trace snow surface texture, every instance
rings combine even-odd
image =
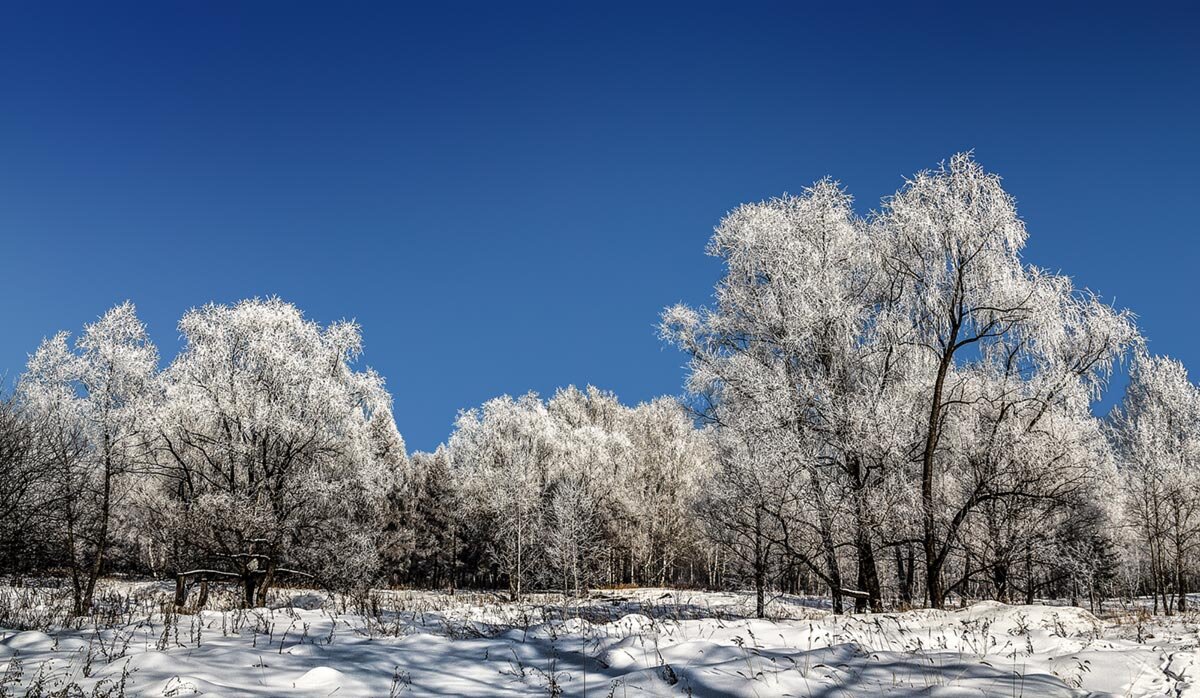
[[[47,691],[75,683],[87,694],[113,695],[123,676],[125,696],[426,696],[808,696],[826,698],[846,696],[1200,696],[1197,616],[1168,619],[1131,615],[1105,623],[1080,608],[979,603],[967,609],[837,617],[820,608],[820,601],[786,596],[772,603],[773,621],[744,618],[752,600],[742,595],[643,589],[595,597],[575,605],[506,603],[482,594],[382,593],[368,615],[337,611],[337,603],[316,592],[294,593],[278,607],[149,618],[107,629],[0,631],[0,694],[21,695],[37,681]]]

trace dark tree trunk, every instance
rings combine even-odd
[[[833,525],[830,512],[821,488],[821,483],[814,472],[812,477],[823,556],[826,564],[826,574],[830,588],[833,613],[841,615],[844,611],[842,588],[843,588],[832,529]]]
[[[945,602],[942,575],[943,559],[939,554],[936,524],[936,501],[934,489],[934,476],[935,456],[940,436],[940,425],[945,381],[953,361],[954,347],[958,337],[959,325],[956,321],[952,326],[949,339],[939,364],[930,401],[925,443],[922,458],[921,480],[923,533],[922,540],[926,571],[926,591],[930,607],[942,609]]]
[[[876,613],[883,612],[882,604],[881,591],[872,544],[867,533],[861,531],[856,544],[858,563],[858,585],[860,590],[865,592],[867,596],[856,598],[856,611],[861,612],[869,610]]]
[[[894,550],[897,578],[897,585],[901,603],[908,608],[912,606],[912,590],[914,555],[911,546],[906,546],[907,552],[907,562],[905,556],[905,552],[901,550],[900,546],[896,546]]]
[[[258,586],[255,573],[252,571],[248,571],[243,576],[244,598],[244,603],[246,608],[255,608],[256,592]]]
[[[111,456],[106,455],[101,504],[99,528],[94,556],[88,568],[86,586],[82,600],[82,605],[84,612],[90,609],[93,603],[97,581],[103,569],[104,560],[107,553],[108,534],[111,506],[113,471]],[[108,436],[105,434],[105,447],[108,451]]]
[[[1032,605],[1034,602],[1036,586],[1033,573],[1031,545],[1027,542],[1025,546],[1026,589],[1025,592],[1025,601],[1026,605]]]
[[[269,589],[274,585],[275,579],[275,562],[272,560],[267,563],[267,568],[263,573],[258,585],[257,598],[260,603],[265,603]]]
[[[855,603],[856,611],[862,612],[868,609],[874,612],[882,612],[881,590],[871,534],[871,524],[866,497],[867,484],[861,463],[856,458],[849,461],[850,473],[855,485],[855,510],[856,538],[855,543],[858,567],[857,582],[859,590],[866,593],[866,598],[857,597]]]
[[[995,600],[1005,602],[1009,601],[1009,590],[1008,586],[1009,572],[1009,568],[1006,561],[1000,560],[993,565],[993,583]]]
[[[926,590],[929,607],[939,609],[944,608],[945,602],[945,595],[942,581],[941,568],[941,564],[936,562],[926,564]],[[926,553],[929,553],[928,547],[926,547]]]
[[[1184,552],[1183,537],[1181,534],[1178,512],[1176,518],[1175,555],[1174,573],[1177,596],[1177,608],[1180,613],[1185,613],[1187,610],[1187,591],[1184,576]]]
[[[765,617],[765,595],[767,564],[767,546],[764,540],[763,530],[762,511],[760,507],[756,507],[755,514],[755,556],[754,569],[756,600],[756,618],[761,619]]]

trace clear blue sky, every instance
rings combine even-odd
[[[593,382],[630,402],[682,391],[682,356],[655,338],[658,311],[674,301],[705,302],[721,269],[702,252],[715,222],[736,204],[799,189],[825,174],[835,175],[869,208],[911,173],[966,148],[1005,178],[1031,228],[1028,260],[1063,272],[1137,312],[1154,349],[1198,367],[1196,197],[1200,156],[1200,22],[1195,10],[1132,2],[1111,12],[1097,4],[888,3],[835,11],[828,3],[612,4],[445,4],[444,10],[391,3],[152,2],[146,4],[21,2],[0,6],[0,367],[13,379],[42,337],[90,321],[117,302],[131,298],[167,356],[179,347],[175,322],[189,306],[277,293],[322,322],[352,316],[364,325],[365,361],[388,377],[398,423],[411,448],[431,449],[448,435],[457,410],[501,393]]]

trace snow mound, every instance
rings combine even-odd
[[[964,623],[981,622],[990,623],[993,630],[1015,634],[1031,629],[1040,629],[1061,637],[1097,636],[1103,628],[1103,623],[1088,611],[1075,607],[1059,607],[1036,605],[1022,605],[1012,606],[992,601],[978,603],[954,614]]]
[[[334,687],[342,685],[345,681],[345,676],[341,671],[325,666],[318,666],[308,671],[293,682],[293,687],[304,689]]]
[[[52,648],[55,643],[53,638],[45,633],[37,631],[26,631],[19,632],[7,638],[0,643],[13,650],[27,651],[36,650],[43,650]]]

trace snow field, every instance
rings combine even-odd
[[[279,607],[152,616],[107,628],[39,629],[0,632],[0,667],[6,667],[4,691],[19,696],[37,686],[46,693],[73,685],[87,695],[162,696],[689,696],[1175,696],[1199,696],[1196,616],[1170,619],[1131,616],[1108,623],[1078,608],[980,603],[963,610],[836,616],[811,607],[812,600],[783,598],[772,604],[773,620],[754,620],[741,615],[750,600],[742,595],[657,590],[598,595],[578,603],[507,603],[485,594],[440,595],[428,592],[381,592],[366,613],[337,608],[345,603],[314,592],[290,595]]]

